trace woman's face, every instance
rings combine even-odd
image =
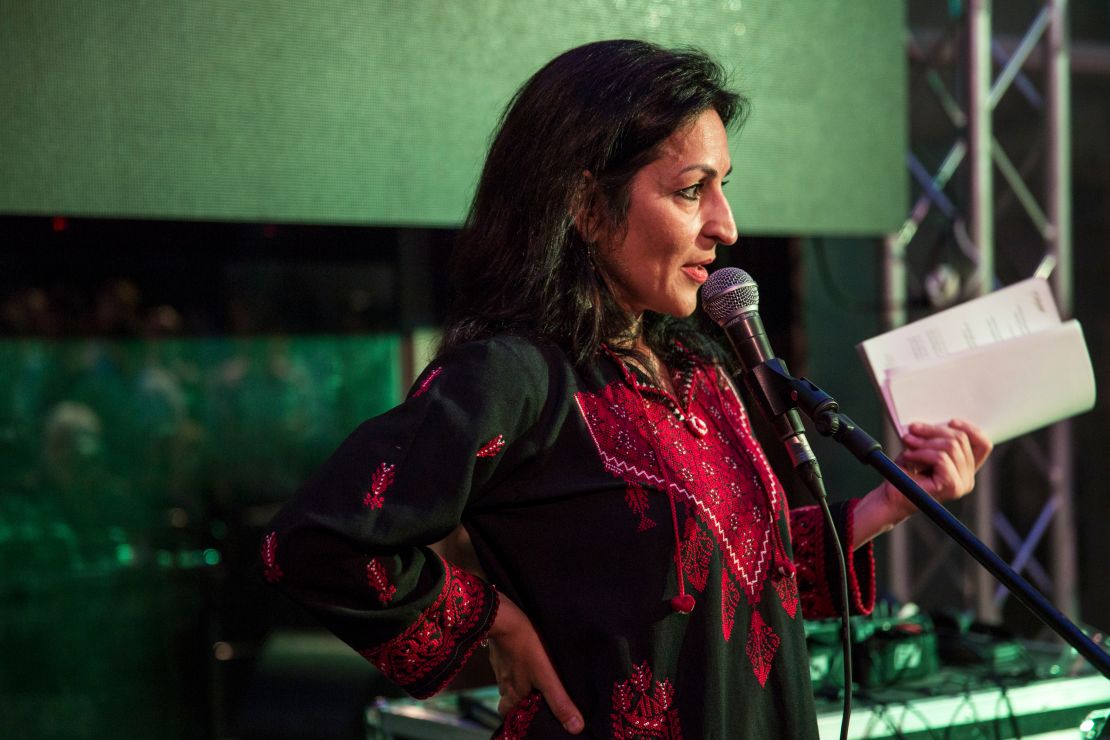
[[[620,306],[639,316],[644,310],[684,317],[695,311],[698,287],[707,279],[707,267],[715,258],[716,245],[736,242],[738,232],[722,188],[731,169],[726,132],[718,113],[711,109],[699,115],[692,123],[676,132],[663,143],[660,157],[640,170],[631,178],[626,223],[613,240],[599,244],[599,265]]]

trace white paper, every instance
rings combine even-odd
[[[1049,328],[1060,324],[1059,314],[1046,280],[1032,278],[922,319],[865,341],[858,346],[875,379],[883,379],[890,368],[923,364],[956,353]]]
[[[1075,320],[1062,324],[1048,285],[1044,279],[1033,278],[865,341],[858,347],[895,427],[904,435],[910,422],[941,423],[958,417],[980,425],[995,444],[1094,407],[1095,380],[1080,325]]]
[[[1049,329],[951,356],[945,360],[914,368],[894,368],[888,372],[887,384],[897,426],[903,434],[909,422],[944,423],[953,418],[962,418],[979,425],[993,442],[999,443],[1059,420],[1089,410],[1095,402],[1095,382],[1081,327],[1073,320]]]

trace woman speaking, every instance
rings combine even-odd
[[[486,639],[501,693],[502,738],[550,738],[582,733],[596,738],[816,738],[817,729],[802,620],[837,614],[839,575],[818,507],[788,508],[782,488],[756,441],[711,332],[692,314],[718,245],[736,242],[737,230],[724,189],[732,171],[726,131],[743,120],[747,101],[727,89],[719,66],[702,53],[619,39],[580,46],[550,61],[518,90],[499,123],[453,260],[453,311],[440,351],[401,405],[357,428],[275,519],[262,545],[266,577],[414,696],[426,697],[445,687],[477,645]],[[914,425],[902,457],[922,486],[940,501],[967,494],[991,443],[972,425],[954,421],[944,426]],[[872,539],[911,514],[913,507],[887,484],[833,508],[848,558],[850,610],[868,613],[874,600]],[[427,548],[462,523],[469,534],[484,574],[468,573]]]

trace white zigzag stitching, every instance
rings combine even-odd
[[[735,574],[739,576],[750,589],[758,586],[758,577],[762,573],[768,550],[770,530],[765,530],[755,571],[749,575],[743,567],[715,515],[705,507],[703,503],[686,490],[674,483],[668,483],[662,478],[652,474],[605,452],[599,442],[580,399],[576,394],[575,401],[579,408],[583,420],[607,471],[622,478],[621,472],[630,473],[640,481],[649,483],[658,487],[664,484],[694,503],[697,508],[704,513],[709,524],[716,534],[719,545],[726,551],[727,561],[732,567]],[[773,507],[775,487],[773,477],[765,475],[765,480],[769,483]],[[769,465],[757,446],[756,451],[764,467],[769,470]],[[770,526],[778,526],[773,521]]]
[[[658,486],[665,484],[671,489],[693,503],[704,515],[707,522],[717,536],[718,543],[726,552],[728,562],[732,565],[734,573],[740,577],[749,588],[758,587],[758,579],[763,570],[768,550],[770,530],[765,530],[756,567],[753,573],[747,573],[731,545],[715,515],[705,505],[689,492],[674,483],[667,483],[663,479],[604,452],[598,446],[598,451],[607,471],[619,476],[623,472],[631,473],[638,480]]]

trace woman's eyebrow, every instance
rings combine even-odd
[[[705,164],[694,164],[686,167],[679,171],[679,175],[685,174],[687,172],[693,170],[699,170],[711,177],[715,177],[720,173],[714,168]],[[726,177],[732,174],[733,168],[731,165],[724,176]]]

